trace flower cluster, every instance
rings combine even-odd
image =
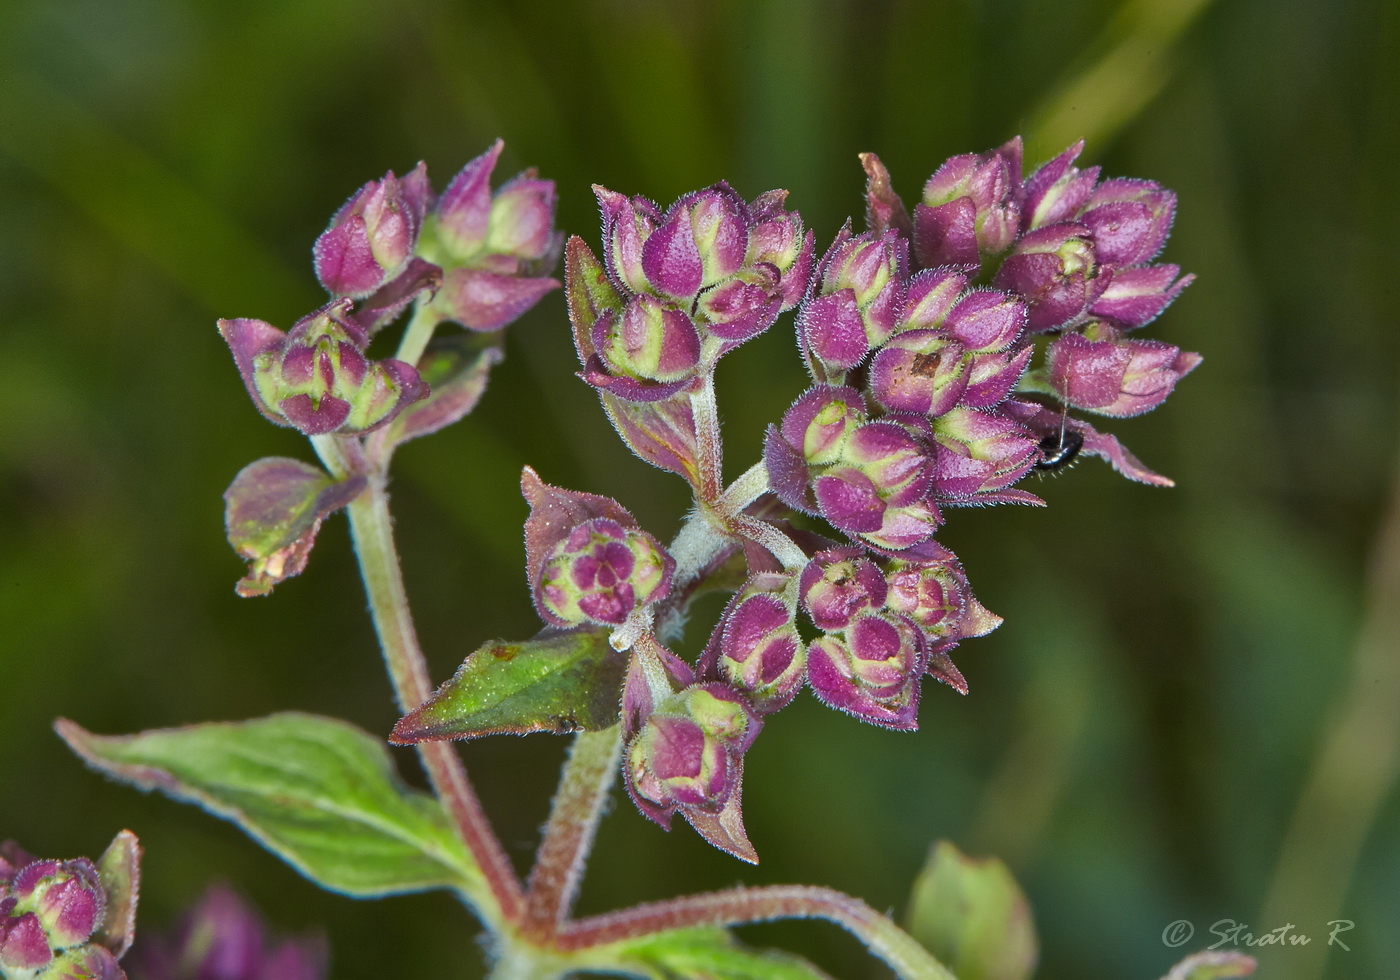
[[[189,912],[169,935],[145,934],[131,952],[132,973],[140,980],[324,980],[328,973],[326,944],[322,938],[313,936],[275,940],[268,936],[261,918],[249,904],[227,886],[211,886],[195,908]]]
[[[603,264],[578,237],[570,241],[570,270],[605,269],[586,292],[570,289],[569,298],[577,348],[588,384],[632,402],[654,402],[695,386],[724,353],[771,327],[779,313],[794,306],[802,296],[813,257],[814,235],[804,231],[800,216],[785,209],[786,191],[770,191],[748,204],[724,182],[684,196],[664,211],[643,197],[629,197],[595,186],[603,217]]]
[[[423,163],[402,179],[391,173],[364,186],[337,212],[312,249],[316,276],[332,297],[329,304],[301,319],[288,333],[256,318],[219,320],[219,326],[255,405],[269,419],[310,436],[366,433],[388,424],[408,405],[429,395],[417,366],[398,359],[370,360],[367,350],[372,337],[414,304],[434,322],[452,321],[479,333],[499,331],[560,284],[547,274],[557,261],[563,238],[553,230],[555,186],[529,169],[492,192],[489,179],[504,145],[499,140],[485,153],[468,164],[435,199]]]
[[[1097,168],[1077,169],[1078,144],[1022,179],[1020,142],[953,158],[932,174],[911,217],[877,157],[866,154],[868,231],[843,230],[814,265],[811,234],[775,191],[747,205],[724,183],[683,197],[667,210],[597,187],[603,214],[603,262],[576,237],[568,244],[568,299],[584,380],[598,389],[618,431],[643,457],[692,478],[702,514],[724,545],[677,540],[675,556],[663,550],[613,501],[525,482],[533,510],[527,530],[534,601],[554,626],[613,629],[614,646],[633,650],[623,694],[624,770],[630,795],[643,813],[665,826],[678,812],[713,844],[752,861],[739,810],[743,758],[765,720],[808,686],[820,701],[865,721],[893,729],[915,729],[922,677],[931,676],[965,694],[967,683],[949,656],[963,639],[985,634],[1002,622],[974,598],[960,561],[933,538],[950,506],[1044,502],[1015,485],[1032,471],[1059,468],[1083,450],[1142,482],[1168,483],[1069,410],[1124,417],[1154,408],[1201,359],[1172,345],[1127,336],[1159,314],[1191,280],[1172,265],[1151,265],[1169,232],[1176,197],[1151,180],[1100,180]],[[771,325],[779,311],[795,306],[799,346],[814,382],[766,434],[760,491],[709,493],[693,473],[718,431],[705,432],[703,388],[719,355]],[[687,596],[741,553],[749,569],[693,667],[661,645],[652,623],[684,621]],[[822,519],[848,540],[843,544],[783,522],[783,510]]]
[[[0,846],[0,978],[7,980],[124,980],[126,975],[117,961],[123,946],[116,953],[98,940],[108,908],[108,896],[95,865],[85,857],[65,861],[36,859],[9,841]]]

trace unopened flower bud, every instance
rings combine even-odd
[[[390,171],[382,180],[369,182],[340,209],[314,245],[313,254],[317,277],[325,288],[335,296],[364,297],[375,291],[395,274],[413,253],[423,224],[428,199],[431,194],[425,164],[420,163],[411,173],[400,180]]]
[[[788,191],[774,190],[758,196],[748,208],[752,224],[749,234],[749,243],[746,266],[770,265],[780,275],[776,295],[781,299],[781,310],[790,309],[800,301],[807,284],[814,258],[814,232],[805,230],[800,215],[785,208]]]
[[[869,373],[870,392],[875,401],[887,409],[937,417],[949,411],[959,403],[967,386],[969,360],[963,347],[940,330],[909,330],[897,334],[886,343],[872,361]]]
[[[1067,334],[1057,339],[1049,348],[1048,356],[1051,384],[1071,406],[1100,414],[1123,417],[1141,414],[1154,408],[1164,400],[1178,381],[1201,362],[1200,355],[1183,351],[1174,345],[1148,340],[1124,339],[1119,331],[1101,324],[1091,324],[1084,334]]]
[[[906,617],[920,627],[928,640],[956,640],[983,635],[993,629],[1003,620],[985,609],[972,594],[964,571],[955,558],[915,563],[897,562],[892,565],[887,578],[888,590],[886,605],[889,610]]]
[[[695,327],[685,313],[649,295],[632,297],[619,317],[603,317],[595,328],[593,340],[599,356],[611,374],[624,375],[645,381],[672,382],[689,377],[696,370],[700,357],[700,339]]]
[[[344,319],[351,307],[350,300],[340,300],[300,320],[287,335],[266,323],[252,319],[220,320],[219,326],[254,401],[270,420],[295,427],[307,435],[367,431],[389,422],[404,406],[428,394],[415,368],[397,360],[369,361],[363,352],[367,341],[364,332]]]
[[[892,230],[879,237],[869,234],[853,236],[844,228],[820,263],[815,293],[801,305],[798,327],[806,349],[831,372],[844,372],[859,363],[871,348],[879,345],[893,333],[903,302],[904,275],[908,265],[907,242]]]
[[[47,935],[49,944],[54,950],[61,950],[86,941],[101,922],[106,903],[106,897],[96,869],[88,859],[81,858],[69,861],[36,861],[20,869],[11,880],[10,893],[16,900],[16,912],[34,912]]]
[[[1077,222],[1063,222],[1026,233],[1016,243],[994,278],[996,288],[1015,293],[1024,298],[1029,309],[1027,327],[1032,331],[1038,332],[1072,324],[1083,317],[1113,279],[1111,270],[1099,268],[1096,262],[1093,239],[1087,227]]]
[[[765,715],[782,708],[792,700],[805,679],[805,647],[797,632],[793,608],[778,594],[741,591],[727,609],[716,628],[718,639],[714,668],[725,681],[747,695],[755,711]]]
[[[809,681],[818,698],[829,705],[871,723],[897,729],[915,729],[920,676],[925,666],[924,643],[920,629],[905,617],[886,614],[867,614],[856,619],[844,633],[820,637],[809,646]]]
[[[14,899],[7,899],[0,903],[0,943],[0,975],[5,977],[28,978],[36,976],[52,962],[53,953],[43,926],[34,912],[17,913],[14,909]]]
[[[975,240],[981,253],[994,256],[1009,246],[1018,231],[1020,211],[1016,196],[1020,179],[1021,145],[1018,137],[999,149],[983,155],[966,154],[950,158],[930,178],[923,190],[923,206],[933,209],[962,198],[972,203]]]
[[[967,286],[967,277],[951,268],[923,269],[909,279],[905,301],[897,331],[937,328],[942,325]]]
[[[1031,174],[1024,182],[1021,220],[1023,230],[1030,231],[1067,219],[1076,214],[1092,196],[1100,171],[1099,166],[1081,170],[1072,165],[1085,146],[1081,140]]]
[[[864,556],[862,547],[833,548],[817,553],[803,570],[798,582],[803,605],[815,626],[827,632],[845,629],[856,615],[867,610],[878,610],[886,600],[887,587],[885,578],[873,561]]]
[[[1125,329],[1140,327],[1154,319],[1195,279],[1194,274],[1178,278],[1180,267],[1170,264],[1117,269],[1107,287],[1097,298],[1090,309],[1092,315],[1112,322]]]
[[[933,495],[942,500],[970,502],[974,495],[1006,488],[1025,475],[1039,458],[1038,440],[1017,423],[997,413],[961,407],[933,421],[935,447],[933,473]]]
[[[808,488],[810,468],[830,465],[840,460],[851,434],[866,420],[866,406],[859,392],[849,387],[819,385],[803,393],[786,412],[780,427],[770,427],[765,445],[765,462],[774,491],[789,506],[809,511],[814,507]]]
[[[1094,238],[1097,259],[1100,263],[1117,267],[1139,265],[1150,261],[1161,251],[1170,230],[1174,214],[1175,194],[1151,180],[1121,178],[1104,181],[1096,188],[1080,212],[1079,220],[1088,227]]]
[[[589,622],[614,626],[622,624],[635,609],[663,597],[668,589],[674,562],[650,535],[607,518],[594,518],[578,525],[547,554],[537,584],[543,610],[556,625],[567,626]]]

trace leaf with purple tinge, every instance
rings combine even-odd
[[[600,393],[605,410],[619,435],[637,456],[657,467],[680,475],[694,486],[699,484],[699,469],[695,425],[689,393],[683,391],[660,400],[642,403],[627,400],[607,392]]]
[[[438,431],[462,419],[474,409],[485,390],[491,369],[505,358],[499,346],[493,343],[484,346],[476,335],[458,333],[436,337],[418,363],[420,376],[431,388],[427,398],[406,407],[391,423],[370,436],[370,452],[382,462],[400,444]]]
[[[584,629],[565,632],[549,631],[525,642],[490,641],[469,655],[453,677],[442,685],[429,700],[398,721],[389,740],[395,744],[412,744],[420,741],[471,738],[493,734],[543,732],[559,734],[581,731],[600,731],[618,723],[619,699],[628,656],[611,648],[605,631]]]
[[[258,460],[242,469],[225,493],[227,537],[239,555],[250,562],[249,573],[235,585],[239,596],[267,595],[276,584],[303,571],[323,519],[348,504],[365,488],[365,478],[357,475],[338,482],[317,467],[289,458],[274,457]]]
[[[106,908],[102,923],[93,938],[119,959],[131,946],[135,931],[136,909],[139,895],[141,850],[136,835],[127,829],[117,835],[97,862],[99,876],[106,892]]]

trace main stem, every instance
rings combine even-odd
[[[366,490],[349,505],[348,511],[353,539],[375,626],[400,710],[407,711],[417,707],[429,698],[433,689],[412,620],[394,541],[384,474],[371,474]],[[444,741],[420,742],[417,747],[430,780],[483,873],[500,916],[490,909],[480,910],[487,919],[518,920],[523,906],[523,892],[518,878],[490,824],[453,747]]]
[[[526,900],[524,931],[534,940],[550,941],[567,920],[585,868],[586,861],[612,784],[617,774],[621,743],[620,724],[601,732],[583,732],[576,736],[561,774],[560,782],[529,879]]]

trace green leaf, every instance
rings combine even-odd
[[[1250,976],[1256,968],[1256,961],[1251,957],[1237,952],[1225,951],[1204,951],[1188,956],[1173,967],[1163,980],[1221,980]]]
[[[605,948],[612,963],[600,964],[640,973],[653,980],[829,980],[827,975],[796,955],[780,951],[749,949],[737,943],[727,931],[720,929],[696,929],[664,933]]]
[[[581,237],[572,236],[565,247],[565,295],[576,346],[582,361],[594,353],[592,332],[599,319],[610,311],[618,315],[625,304],[621,295],[608,277],[606,270]]]
[[[399,744],[506,733],[600,731],[618,721],[621,684],[628,657],[610,647],[606,633],[596,630],[575,630],[516,643],[490,641],[470,655],[454,675],[427,702],[398,721],[389,741]]]
[[[327,889],[363,898],[447,887],[480,896],[483,886],[482,876],[435,799],[402,783],[382,741],[343,721],[300,713],[285,713],[243,722],[212,723],[119,736],[97,736],[62,718],[54,726],[72,749],[95,769],[142,789],[157,789],[178,800],[195,803],[235,823],[306,876]]]
[[[996,858],[974,859],[966,857],[951,842],[939,841],[931,851],[928,862],[915,881],[908,931],[961,980],[1024,980],[1032,974],[1037,958],[1037,943],[1029,906],[1022,891],[1004,864]]]
[[[241,470],[225,493],[226,509],[225,517],[228,539],[240,556],[250,562],[249,574],[236,584],[237,593],[244,596],[267,595],[277,583],[303,572],[317,533],[325,517],[352,501],[366,486],[365,477],[357,475],[339,483],[318,467],[290,458],[273,457],[258,460]]]

